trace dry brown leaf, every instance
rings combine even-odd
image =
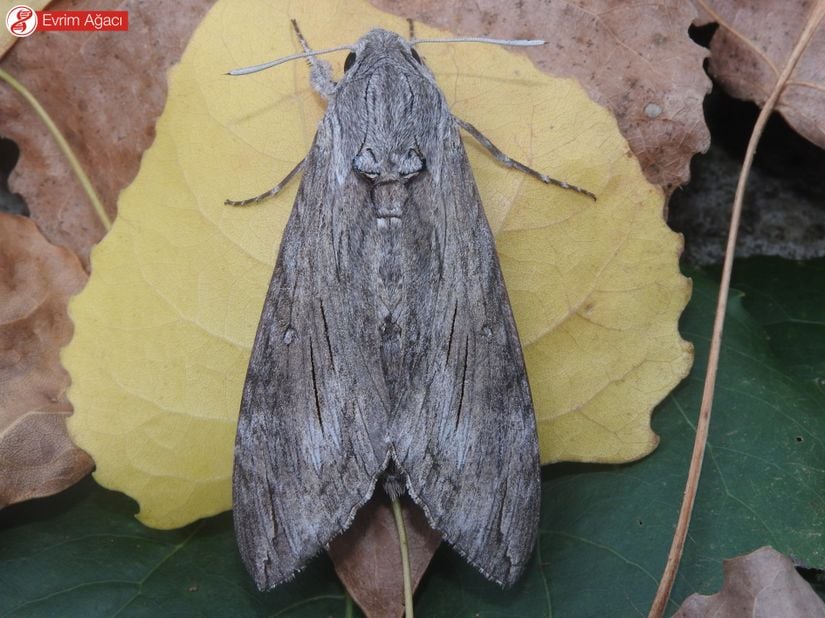
[[[719,27],[711,40],[709,70],[730,94],[740,99],[753,101],[761,107],[767,99],[798,40],[815,3],[799,1],[769,0],[754,3],[741,0],[694,0],[700,12],[695,24],[719,23]],[[799,61],[780,97],[776,108],[798,133],[819,146],[825,148],[825,22],[822,22]]]
[[[767,618],[796,616],[810,618],[825,618],[825,605],[811,587],[796,571],[790,559],[767,545],[749,554],[724,561],[724,583],[720,592],[709,596],[694,594],[686,599],[674,618],[695,618],[714,616]]]
[[[0,213],[0,355],[0,499],[0,508],[16,502],[55,493],[76,482],[92,469],[93,462],[86,453],[73,445],[67,434],[64,419],[72,413],[65,393],[70,378],[59,362],[59,349],[71,339],[72,324],[67,315],[67,300],[85,286],[86,275],[79,261],[70,251],[49,244],[29,218]]]
[[[39,32],[17,43],[3,59],[0,66],[24,84],[44,106],[71,145],[110,215],[115,213],[118,194],[136,175],[142,153],[154,139],[154,125],[166,100],[166,69],[178,60],[190,35],[214,0],[163,1],[148,3],[131,0],[122,2],[82,0],[52,3],[49,10],[129,10],[129,32]],[[9,180],[10,190],[23,195],[37,224],[51,242],[71,248],[87,266],[90,248],[103,237],[104,229],[51,136],[26,102],[0,81],[0,109],[4,136],[13,139],[20,148],[20,160]]]
[[[403,612],[403,586],[399,539],[393,514],[389,502],[380,491],[359,511],[351,527],[331,543],[328,552],[333,561],[336,572],[353,598],[368,617],[384,617],[401,616]],[[404,496],[401,501],[409,548],[410,567],[413,589],[416,588],[441,541],[441,535],[430,528],[421,509]]]
[[[525,51],[540,68],[548,73],[577,79],[593,99],[611,110],[650,182],[662,186],[668,193],[689,179],[689,161],[694,154],[706,151],[709,146],[709,133],[704,121],[702,103],[711,86],[702,66],[708,51],[689,40],[688,29],[696,13],[691,4],[675,0],[650,3],[628,3],[621,0],[571,0],[551,3],[544,0],[525,0],[513,3],[502,3],[495,0],[467,0],[451,3],[434,0],[370,0],[378,7],[464,35],[485,35],[502,38],[544,38],[549,44]]]

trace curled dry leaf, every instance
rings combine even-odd
[[[53,494],[76,482],[92,469],[92,460],[87,454],[73,445],[68,436],[64,420],[72,411],[64,393],[70,378],[59,362],[59,349],[71,339],[72,327],[66,311],[67,300],[85,286],[86,276],[78,260],[70,251],[49,244],[28,218],[0,213],[0,471],[0,507],[32,498]]]
[[[771,547],[765,546],[749,554],[724,561],[724,583],[720,592],[709,596],[694,594],[686,599],[673,618],[699,618],[711,616],[728,616],[760,618],[789,617],[825,618],[825,605],[813,589],[797,572],[791,560]]]
[[[3,59],[0,66],[23,83],[46,109],[73,149],[109,214],[115,214],[118,194],[136,176],[142,153],[154,139],[154,126],[166,98],[166,69],[177,61],[191,33],[213,1],[199,0],[144,2],[129,0],[122,2],[82,0],[54,2],[49,10],[93,10],[116,9],[129,11],[129,32],[39,32],[17,43]],[[27,103],[6,85],[0,81],[0,109],[4,136],[13,139],[20,147],[20,159],[8,182],[11,190],[24,196],[34,219],[49,241],[72,249],[86,265],[90,248],[103,237],[104,230],[69,166],[50,134]]]
[[[379,491],[358,513],[352,525],[346,532],[331,543],[328,552],[334,564],[336,572],[357,604],[362,608],[367,616],[384,617],[401,616],[404,612],[402,569],[397,528],[389,501]],[[430,528],[422,510],[406,497],[400,499],[408,540],[412,586],[416,588],[441,541],[441,535]]]
[[[745,2],[741,0],[694,0],[700,12],[695,24],[717,23],[719,27],[711,39],[709,71],[736,98],[753,101],[761,107],[768,98],[789,58],[817,2],[770,0],[759,2]],[[798,133],[819,146],[825,148],[825,21],[822,21],[790,77],[777,103],[776,109]]]
[[[542,70],[554,75],[576,78],[593,99],[611,110],[648,180],[669,192],[689,180],[689,161],[693,155],[708,150],[710,137],[703,115],[703,101],[711,86],[702,65],[708,51],[691,41],[687,31],[696,13],[690,3],[674,0],[646,3],[630,3],[611,0],[568,0],[557,2],[537,0],[503,3],[497,0],[465,0],[449,3],[438,0],[371,0],[380,8],[467,36],[484,35],[502,38],[540,38],[548,41],[545,46],[523,50]]]

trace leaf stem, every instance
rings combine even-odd
[[[649,613],[649,618],[662,618],[673,586],[682,554],[696,496],[707,439],[720,352],[722,335],[730,284],[736,241],[742,212],[745,187],[759,140],[769,117],[798,61],[825,14],[825,0],[819,0],[814,6],[804,29],[772,91],[759,114],[749,141],[736,189],[715,316],[707,369],[694,446],[682,504],[676,529],[661,581]]]
[[[88,177],[73,152],[70,146],[54,122],[39,102],[27,88],[4,70],[0,68],[0,78],[7,83],[27,101],[44,124],[68,161],[80,184],[87,196],[106,231],[111,229],[111,222]]]
[[[394,516],[398,532],[401,554],[404,592],[404,596],[405,618],[414,618],[413,607],[411,574],[408,550],[408,542],[400,502],[398,498],[394,497],[391,502]]]
[[[351,596],[348,591],[345,591],[345,611],[344,618],[353,618],[354,614],[353,600]]]

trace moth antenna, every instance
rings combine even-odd
[[[292,18],[290,21],[302,47],[305,52],[310,52],[311,50],[299,27],[296,19]]]
[[[338,51],[347,50],[353,51],[353,47],[349,45],[345,45],[326,49],[300,53],[287,56],[271,61],[256,65],[231,70],[225,74],[234,76],[241,75],[245,75],[265,70],[296,59],[305,58]]]
[[[442,38],[430,39],[426,38],[414,39],[410,40],[410,45],[416,45],[422,43],[446,43],[469,42],[494,44],[498,45],[523,47],[544,45],[547,41],[541,40],[509,39],[497,39],[482,37],[458,37],[454,38]]]
[[[323,97],[329,99],[334,92],[337,84],[333,78],[331,65],[326,61],[313,56],[307,56],[307,61],[310,68],[310,81],[312,88]],[[298,25],[297,20],[293,18],[291,21],[293,28],[305,53],[309,53],[312,51],[307,42]]]

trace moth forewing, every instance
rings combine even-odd
[[[303,167],[303,177],[283,239],[257,331],[243,393],[236,443],[233,485],[236,535],[244,562],[260,588],[271,588],[289,577],[347,527],[381,481],[391,492],[404,491],[422,508],[430,524],[485,576],[507,587],[518,579],[531,555],[537,532],[540,488],[538,447],[532,403],[519,340],[490,231],[459,133],[459,127],[433,77],[408,42],[392,32],[374,29],[352,46],[342,80],[328,87],[329,103]]]

